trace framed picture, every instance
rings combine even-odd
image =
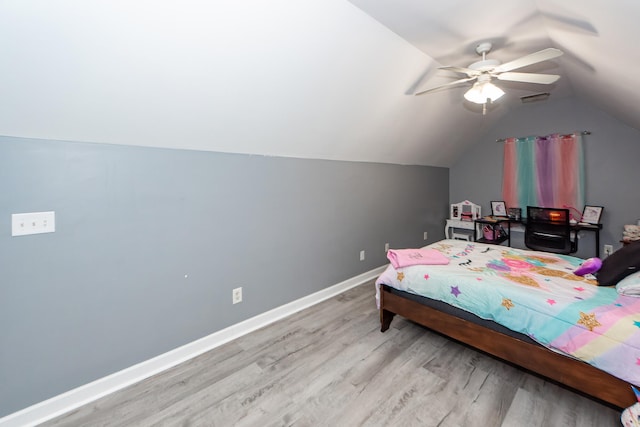
[[[508,208],[508,217],[513,220],[518,221],[520,221],[521,217],[521,208]]]
[[[603,206],[593,206],[585,205],[584,208],[581,220],[581,222],[592,224],[599,224],[603,209]]]
[[[507,216],[507,213],[506,206],[504,201],[491,201],[492,216]]]

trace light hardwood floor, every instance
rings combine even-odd
[[[45,424],[51,426],[146,426],[150,425],[185,426],[462,426],[620,426],[619,412],[450,340],[399,317],[395,318],[390,329],[384,333],[379,332],[378,312],[375,307],[373,283],[369,283],[352,289],[340,295],[211,351],[163,373],[94,402]]]

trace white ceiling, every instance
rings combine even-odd
[[[481,42],[492,42],[495,48],[487,57],[505,62],[548,47],[556,47],[565,53],[560,58],[516,71],[558,74],[562,76],[558,83],[549,86],[502,82],[497,83],[509,93],[502,103],[512,107],[518,105],[520,96],[549,91],[554,98],[570,96],[579,97],[635,128],[640,129],[640,89],[634,72],[640,65],[640,49],[637,45],[640,35],[640,27],[636,23],[640,13],[640,2],[629,0],[602,1],[598,0],[496,0],[470,1],[458,0],[436,1],[414,0],[349,0],[355,5],[432,58],[440,65],[465,66],[479,60],[474,48]],[[430,73],[420,84],[419,89],[425,89],[453,79],[453,74],[441,70]],[[466,89],[462,86],[453,90],[460,98]]]
[[[640,88],[633,74],[639,63],[640,3],[633,0],[466,0],[307,0],[215,0],[20,0],[0,4],[0,135],[294,157],[449,166],[481,135],[520,103],[519,97],[549,89],[553,99],[577,96],[640,130]],[[452,75],[436,69],[442,65],[466,66],[479,59],[473,50],[480,41],[492,41],[495,47],[488,57],[505,62],[547,47],[556,47],[566,52],[562,57],[518,71],[557,73],[563,77],[551,87],[499,81],[506,93],[483,118],[479,106],[463,101],[464,86],[414,98],[413,92],[452,80]]]

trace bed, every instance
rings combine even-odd
[[[438,252],[448,259],[448,265],[433,265],[389,266],[376,281],[376,296],[380,311],[381,330],[386,332],[396,314],[464,343],[619,408],[628,407],[637,401],[631,387],[640,385],[640,298],[619,295],[614,287],[599,286],[592,276],[578,276],[572,273],[584,261],[574,257],[458,240],[444,240],[428,246],[423,250]]]

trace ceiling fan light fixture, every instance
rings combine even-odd
[[[486,82],[478,81],[464,94],[465,99],[471,102],[478,104],[485,104],[489,100],[493,102],[503,96],[505,92],[490,82]]]

